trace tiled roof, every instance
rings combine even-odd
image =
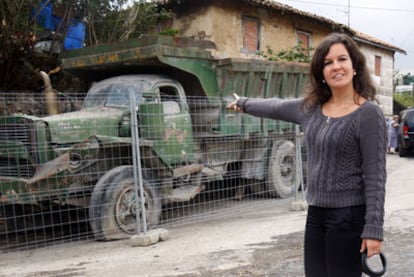
[[[354,30],[351,29],[352,34],[353,32],[354,39],[358,41],[362,41],[369,44],[373,44],[378,46],[381,47],[386,48],[393,51],[398,52],[402,54],[407,54],[405,50],[400,48],[381,40],[363,33],[358,31]]]
[[[285,14],[290,14],[295,15],[302,16],[320,23],[327,25],[334,31],[339,31],[348,33],[353,36],[355,40],[389,50],[406,54],[406,51],[398,47],[381,40],[368,35],[358,31],[354,30],[343,24],[334,21],[330,19],[297,9],[285,4],[272,0],[240,0],[240,1],[256,6],[263,7],[268,9],[277,10]],[[173,4],[182,4],[180,3],[195,1],[195,0],[158,0],[159,3],[164,5]],[[197,2],[201,0],[196,0]]]

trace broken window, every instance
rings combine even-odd
[[[381,76],[381,56],[377,56],[376,54],[375,59],[375,75],[377,76]]]
[[[253,17],[243,16],[242,19],[242,31],[243,43],[243,47],[242,51],[246,53],[252,53],[256,54],[256,53],[260,48],[260,24],[258,19]]]
[[[297,40],[297,44],[301,50],[304,54],[308,55],[311,53],[309,53],[311,46],[311,34],[307,32],[297,30],[296,32]]]

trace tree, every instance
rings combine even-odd
[[[0,0],[0,14],[1,18],[0,35],[0,88],[5,90],[16,89],[40,89],[42,84],[42,80],[39,74],[39,70],[48,71],[56,67],[60,64],[59,57],[54,54],[38,54],[34,52],[34,46],[44,32],[45,28],[37,24],[35,18],[39,11],[47,6],[53,0],[16,0],[12,1],[6,0]],[[52,2],[63,7],[64,18],[69,18],[72,16],[79,16],[85,6],[79,5],[79,1],[75,0],[62,0]]]
[[[51,2],[54,10],[62,18],[55,31],[64,37],[71,18],[76,18],[86,24],[86,32],[85,45],[92,45],[115,42],[125,40],[145,34],[157,33],[162,31],[157,24],[161,21],[172,17],[173,13],[168,10],[159,8],[156,3],[143,0],[136,0],[131,7],[126,7],[130,0],[4,0],[0,0],[0,89],[38,88],[41,81],[38,73],[39,69],[45,71],[51,70],[60,65],[60,58],[58,53],[51,52],[38,54],[34,52],[34,45],[46,30],[36,23],[35,16],[30,16],[33,11],[39,12]]]
[[[25,78],[27,71],[31,71],[31,69],[26,67],[32,64],[28,59],[35,39],[33,29],[29,27],[29,14],[36,1],[15,0],[17,1],[0,0],[0,21],[1,19],[0,33],[0,87],[6,89],[20,84],[23,82],[15,79]]]
[[[411,73],[408,73],[402,76],[404,86],[405,85],[407,85],[414,84],[414,75],[411,75]]]
[[[94,6],[92,2],[88,7],[87,14],[88,27],[89,35],[88,44],[93,45],[108,42],[123,41],[131,38],[138,37],[145,34],[157,33],[161,31],[157,27],[157,23],[173,16],[172,12],[166,9],[160,9],[156,3],[143,0],[135,1],[130,8],[126,9],[125,6],[127,1],[117,1],[117,3],[111,2],[107,2],[106,5],[101,2],[98,6]]]

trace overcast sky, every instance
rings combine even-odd
[[[302,0],[277,0],[277,2],[283,3],[298,9],[325,17],[337,22],[347,25],[349,20],[350,27],[356,30],[384,41],[405,50],[407,55],[396,53],[394,69],[402,73],[410,72],[414,75],[414,1],[410,0]],[[348,7],[350,11],[348,18]]]

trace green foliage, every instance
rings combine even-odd
[[[146,34],[158,33],[157,24],[163,20],[170,18],[174,15],[172,12],[166,9],[159,9],[156,3],[143,0],[135,1],[133,5],[127,9],[125,8],[126,0],[118,1],[116,5],[111,1],[106,0],[106,5],[92,6],[91,2],[87,10],[88,34],[89,34],[87,42],[88,45],[94,45],[102,43],[108,43],[126,40],[130,38],[139,37]]]
[[[414,83],[414,75],[411,75],[411,73],[409,73],[402,76],[403,81],[403,85],[409,85],[413,83]]]
[[[307,50],[301,46],[300,42],[299,44],[289,49],[285,50],[282,50],[276,54],[273,50],[268,44],[266,47],[266,51],[260,51],[256,54],[261,57],[262,57],[271,61],[279,61],[296,62],[309,63],[311,59],[309,54]]]
[[[408,92],[404,93],[394,94],[394,100],[403,106],[407,107],[414,106],[414,97],[412,93]]]

